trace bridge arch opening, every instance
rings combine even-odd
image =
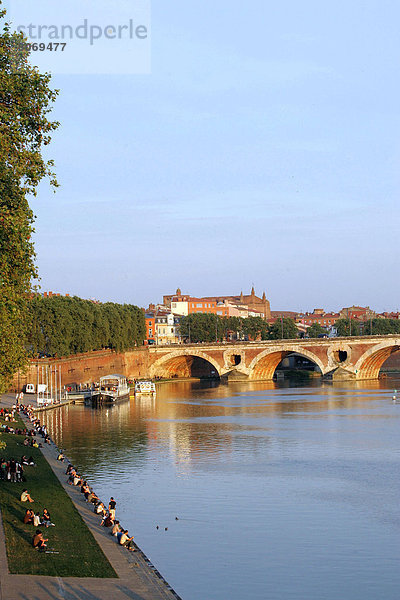
[[[297,357],[296,360],[307,362],[307,365],[313,365],[313,370],[324,373],[324,366],[320,359],[312,352],[306,348],[300,347],[297,345],[284,345],[286,346],[272,350],[266,349],[253,359],[249,366],[249,378],[255,380],[264,381],[273,379],[276,370],[279,364],[284,360],[293,356]],[[301,366],[307,366],[305,364]]]
[[[274,352],[262,353],[257,361],[253,361],[252,368],[250,375],[250,379],[261,380],[272,380],[276,371],[281,365],[286,368],[291,368],[291,362],[293,370],[300,367],[309,370],[323,371],[317,358],[307,352],[302,352],[291,350],[279,350]]]
[[[211,379],[219,379],[218,367],[204,357],[188,354],[181,354],[156,362],[152,368],[152,377],[170,378],[188,378]]]
[[[358,362],[356,366],[357,379],[378,379],[380,371],[388,359],[400,351],[400,344],[393,345],[388,345],[378,348],[374,348],[363,355]],[[400,361],[397,362],[400,366]]]

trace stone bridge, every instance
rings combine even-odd
[[[149,347],[149,377],[174,377],[219,377],[234,380],[271,380],[278,365],[286,357],[294,353],[307,358],[317,366],[323,376],[337,380],[344,379],[354,379],[361,380],[378,378],[381,366],[391,354],[400,350],[400,336],[387,335],[385,336],[372,336],[337,338],[279,340],[272,341],[200,344]]]

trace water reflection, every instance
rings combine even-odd
[[[240,598],[327,598],[397,599],[400,522],[397,509],[400,487],[398,479],[400,406],[391,404],[392,389],[400,386],[399,380],[328,384],[253,383],[212,384],[185,382],[158,385],[157,400],[136,399],[108,409],[95,410],[77,405],[44,414],[53,436],[106,500],[112,495],[118,498],[118,517],[135,532],[137,541],[185,600]],[[162,535],[155,525],[168,525],[168,534]]]

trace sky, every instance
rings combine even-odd
[[[356,304],[382,311],[400,309],[398,266],[400,163],[400,5],[394,0],[323,3],[316,0],[278,2],[222,0],[197,2],[154,0],[151,4],[151,65],[148,73],[132,73],[122,45],[114,72],[54,73],[53,86],[61,90],[52,115],[61,123],[47,155],[55,160],[60,187],[54,195],[45,182],[31,203],[37,218],[35,240],[42,289],[145,306],[180,287],[184,293],[199,296],[249,293],[252,284],[260,296],[265,289],[273,310],[335,310]],[[115,21],[126,16],[122,2],[115,5]]]

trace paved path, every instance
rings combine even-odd
[[[108,529],[100,526],[99,516],[94,513],[85,502],[79,488],[66,484],[65,464],[56,460],[58,451],[52,443],[42,448],[43,453],[60,482],[79,512],[118,575],[118,579],[51,577],[45,576],[13,575],[8,572],[3,524],[0,517],[0,600],[150,600],[179,600],[179,596],[173,591],[139,548],[133,553],[118,545],[115,537],[111,536]],[[1,406],[11,406],[15,399],[15,395],[2,395]]]

